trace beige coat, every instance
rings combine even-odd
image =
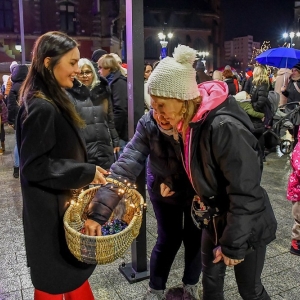
[[[287,103],[287,99],[281,92],[281,87],[283,86],[287,86],[290,77],[292,73],[290,69],[286,68],[281,68],[280,70],[279,68],[277,75],[274,89],[280,96],[280,100],[279,105],[283,105]]]

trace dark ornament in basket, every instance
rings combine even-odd
[[[84,225],[86,218],[86,210],[90,202],[100,187],[93,187],[84,191],[78,196],[78,200],[73,202],[66,211],[64,217],[64,226],[66,239],[68,247],[72,254],[80,261],[90,264],[108,264],[123,256],[139,233],[142,221],[144,202],[143,198],[135,189],[131,188],[128,184],[120,182],[114,179],[108,178],[107,181],[115,186],[117,185],[124,194],[123,198],[120,203],[114,211],[110,218],[112,221],[117,215],[120,216],[120,210],[122,215],[122,221],[126,222],[128,225],[125,229],[115,234],[103,236],[88,236],[80,232]]]

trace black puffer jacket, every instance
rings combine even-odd
[[[271,105],[268,99],[268,93],[270,89],[268,84],[263,84],[256,86],[257,85],[253,85],[250,92],[251,98],[251,102],[253,107],[255,111],[265,113],[266,111],[266,106],[271,107]]]
[[[26,65],[17,65],[14,69],[12,74],[11,77],[12,82],[12,86],[7,98],[8,116],[8,124],[15,126],[16,119],[19,109],[18,97],[20,88],[28,73],[28,66]]]
[[[85,138],[88,155],[88,162],[98,165],[105,169],[109,169],[114,160],[113,148],[118,146],[118,136],[114,127],[113,115],[112,110],[112,105],[110,99],[110,95],[107,82],[103,79],[100,84],[96,85],[91,91],[85,86],[75,79],[73,88],[67,90],[75,104],[77,110],[80,115],[86,122],[86,126],[83,130],[84,138]]]
[[[126,146],[122,155],[117,162],[112,165],[111,170],[111,177],[121,180],[127,179],[131,182],[135,182],[137,177],[143,169],[147,157],[148,157],[147,172],[147,181],[148,187],[155,196],[155,201],[163,201],[175,205],[191,205],[192,198],[195,193],[189,181],[182,164],[179,143],[174,140],[173,136],[167,136],[160,131],[152,115],[152,110],[151,110],[139,120],[135,134]],[[119,200],[116,190],[111,189],[111,183],[106,187],[102,187],[90,204],[89,208],[88,217],[96,221],[101,224],[105,223]],[[160,194],[160,186],[161,182],[167,185],[176,193],[171,197],[162,197]],[[177,147],[179,151],[176,151]]]

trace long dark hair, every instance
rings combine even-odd
[[[70,100],[65,91],[58,83],[53,73],[53,69],[59,62],[63,55],[78,46],[77,42],[62,32],[51,31],[39,37],[34,46],[31,66],[28,74],[20,90],[20,104],[24,103],[27,113],[28,111],[28,105],[31,100],[36,97],[44,99],[50,102],[55,106],[63,113],[71,119],[74,124],[79,127],[84,127],[84,122],[77,113],[73,104]],[[43,61],[48,57],[51,58],[48,68],[46,68]]]

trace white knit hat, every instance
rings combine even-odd
[[[179,45],[174,50],[173,57],[167,57],[160,61],[160,62],[148,78],[148,91],[150,95],[179,99],[180,100],[191,100],[197,98],[200,94],[198,90],[196,79],[196,72],[193,67],[193,63],[195,60],[197,51],[185,45]]]

